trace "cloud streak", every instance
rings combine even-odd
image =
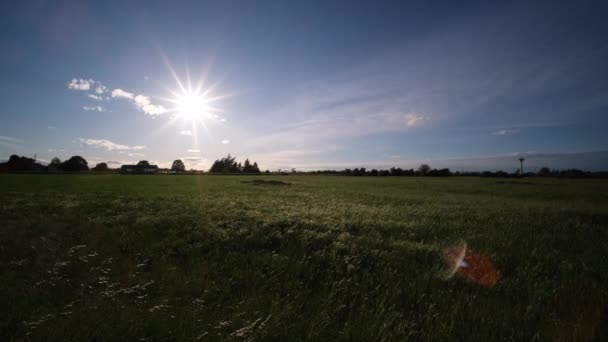
[[[80,140],[81,144],[97,148],[103,148],[109,151],[120,150],[118,151],[133,150],[141,150],[146,148],[146,146],[140,145],[132,146],[115,143],[109,140],[105,139],[85,139],[81,138]]]
[[[519,131],[515,129],[502,129],[492,133],[492,135],[504,136],[509,135],[517,134]]]
[[[166,113],[167,109],[160,105],[152,103],[149,97],[141,94],[136,95],[132,93],[119,88],[112,90],[111,94],[112,98],[122,98],[127,99],[135,105],[138,110],[152,116],[159,115]]]
[[[106,109],[100,106],[82,106],[83,110],[88,111],[92,111],[103,112],[107,111]]]

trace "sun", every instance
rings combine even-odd
[[[216,106],[221,100],[233,96],[230,94],[215,94],[216,88],[220,82],[208,84],[206,80],[207,71],[193,84],[191,75],[186,67],[185,77],[182,81],[167,59],[163,57],[166,65],[176,83],[177,89],[166,88],[168,92],[168,97],[160,98],[168,104],[167,111],[169,119],[158,130],[163,130],[174,125],[180,125],[183,132],[188,132],[182,134],[191,136],[197,144],[199,133],[198,135],[199,128],[203,128],[203,133],[210,138],[210,129],[211,125],[216,125],[223,126],[227,121],[222,115],[224,111]]]
[[[178,117],[186,121],[197,122],[209,117],[212,111],[209,101],[204,95],[192,92],[189,92],[184,94],[176,96],[175,100],[176,108],[176,113]]]

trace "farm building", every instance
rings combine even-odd
[[[159,169],[157,165],[122,165],[120,169],[120,173],[131,174],[155,174],[159,172]]]

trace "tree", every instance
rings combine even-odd
[[[53,157],[49,165],[51,166],[58,167],[60,166],[61,162],[61,160],[57,157]]]
[[[430,170],[431,169],[429,165],[427,164],[421,164],[418,169],[418,170],[422,175],[426,175]]]
[[[237,169],[238,171],[238,167],[235,161],[235,157],[231,157],[230,153],[228,156],[215,161],[211,167],[209,171],[209,172],[216,173],[226,173],[233,172],[233,170]]]
[[[150,166],[149,162],[146,160],[141,160],[143,161],[139,161],[137,164],[137,166]]]
[[[247,158],[243,164],[236,162],[236,158],[228,154],[228,156],[217,160],[213,163],[209,171],[209,172],[214,173],[260,173],[259,168],[256,161],[252,164]]]
[[[176,160],[172,163],[171,171],[178,172],[184,172],[185,170],[185,166],[184,164],[180,159]]]
[[[75,172],[82,171],[87,171],[89,170],[87,161],[83,158],[80,156],[74,156],[69,159],[61,164],[61,169],[64,171],[71,171]]]
[[[549,168],[545,167],[543,167],[538,171],[537,175],[541,177],[547,177],[551,176],[551,172]]]
[[[99,163],[91,170],[96,171],[108,171],[108,167],[107,163],[102,162],[100,163]]]
[[[40,171],[45,168],[41,165],[36,163],[34,159],[26,157],[20,157],[16,155],[11,155],[6,165],[7,169],[11,171],[33,171],[37,170]]]

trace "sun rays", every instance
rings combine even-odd
[[[216,95],[213,93],[218,83],[207,85],[206,79],[207,70],[201,73],[201,76],[195,84],[192,83],[192,77],[187,66],[186,69],[185,80],[182,80],[166,58],[163,56],[166,65],[176,84],[176,89],[168,89],[170,96],[161,100],[170,104],[167,109],[167,114],[169,114],[169,119],[160,129],[162,130],[174,125],[180,125],[187,128],[192,132],[192,136],[195,144],[198,144],[199,128],[202,128],[207,135],[210,135],[209,126],[213,124],[221,125],[227,121],[221,116],[222,112],[215,104],[219,101],[229,96],[227,95]]]

